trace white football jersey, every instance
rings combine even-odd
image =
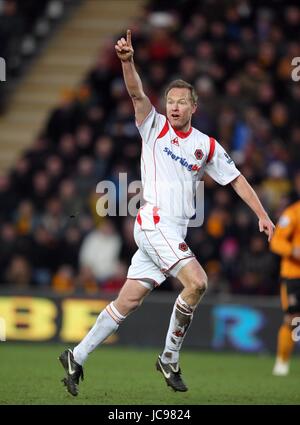
[[[197,181],[201,180],[205,172],[221,185],[226,185],[240,175],[233,161],[219,143],[213,138],[206,135],[193,127],[187,132],[175,130],[165,116],[158,113],[153,106],[151,111],[141,125],[137,126],[142,138],[141,171],[143,194],[146,205],[141,213],[148,211],[154,207],[154,213],[158,211],[159,216],[164,216],[186,223],[195,213],[194,199]],[[147,221],[146,215],[143,222]]]

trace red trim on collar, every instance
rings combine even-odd
[[[192,130],[192,125],[189,130],[186,132],[182,132],[184,131],[177,130],[173,127],[172,127],[177,136],[181,138],[186,138],[191,134]]]
[[[191,133],[193,128],[192,129],[192,125],[189,130],[186,132],[182,132],[184,131],[176,130],[173,126],[172,128],[178,137],[179,137],[183,139],[188,137]],[[164,125],[164,126],[161,131],[157,138],[158,139],[159,139],[165,136],[169,129],[169,122],[167,118],[166,117],[166,121]]]

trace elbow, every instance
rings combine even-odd
[[[241,173],[240,175],[235,178],[235,179],[230,182],[231,185],[236,192],[240,184],[246,180],[244,176]]]
[[[129,94],[133,102],[138,102],[144,99],[145,98],[145,94],[144,94],[140,92],[132,91],[133,92],[129,92]]]

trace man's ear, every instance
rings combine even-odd
[[[198,105],[196,104],[194,104],[192,110],[192,114],[194,114],[196,112],[197,108]]]

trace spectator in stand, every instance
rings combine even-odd
[[[79,213],[83,210],[84,203],[77,195],[77,190],[76,186],[74,182],[71,178],[67,178],[63,180],[59,186],[59,199],[61,203],[62,213],[65,217],[72,218],[73,215],[77,215]]]
[[[77,195],[82,202],[86,199],[87,195],[91,190],[92,188],[96,188],[97,181],[96,177],[95,168],[95,162],[92,157],[84,156],[78,160],[77,170],[74,181],[77,191]]]
[[[11,178],[7,175],[0,175],[0,223],[10,218],[12,211],[13,211],[17,208],[18,202],[18,198],[16,193],[11,189],[13,189],[11,181]]]
[[[15,227],[17,234],[21,236],[25,236],[32,235],[39,221],[38,217],[36,216],[32,202],[28,200],[23,200],[25,201],[21,201],[16,212],[14,221]]]
[[[48,231],[41,225],[39,225],[36,230],[34,234],[32,252],[33,278],[34,284],[38,287],[45,287],[50,286],[51,281],[51,277],[53,273],[56,269],[59,259],[57,256],[58,251],[56,242]]]
[[[238,262],[239,266],[240,286],[237,292],[240,293],[250,295],[252,294],[263,295],[271,294],[274,290],[274,281],[276,269],[275,259],[272,253],[267,249],[265,241],[260,234],[251,238],[249,247],[241,256]]]
[[[51,284],[53,290],[57,293],[71,293],[73,292],[75,288],[74,281],[74,270],[71,266],[67,265],[62,265],[53,276]]]
[[[33,177],[32,182],[32,193],[31,195],[33,204],[34,204],[38,212],[42,212],[46,205],[46,203],[51,193],[50,179],[48,174],[46,172],[42,171],[38,171]]]
[[[76,225],[70,225],[65,232],[62,240],[59,247],[60,251],[59,258],[59,263],[61,266],[66,265],[71,266],[74,273],[78,272],[80,247],[82,242],[82,236],[80,231]]]
[[[12,257],[10,264],[9,264],[4,277],[5,282],[13,286],[14,290],[23,290],[29,289],[32,282],[32,273],[31,266],[28,260],[21,256],[16,255]]]
[[[89,269],[100,285],[105,283],[105,280],[114,276],[118,268],[118,258],[121,247],[121,240],[110,218],[102,222],[100,227],[94,230],[84,238],[79,254],[80,268],[84,267]]]
[[[214,134],[231,154],[240,169],[272,211],[272,218],[277,219],[287,204],[297,199],[300,192],[299,174],[300,152],[300,129],[299,125],[300,85],[291,80],[292,58],[300,56],[299,30],[300,26],[300,6],[292,1],[277,0],[275,9],[265,2],[245,2],[177,0],[172,2],[172,12],[168,1],[149,0],[145,13],[133,27],[136,60],[144,77],[145,89],[157,110],[161,111],[162,102],[158,95],[166,83],[180,75],[195,85],[200,102],[192,124],[204,133]],[[106,194],[96,193],[97,182],[109,180],[115,184],[123,206],[125,192],[119,182],[119,172],[127,173],[129,183],[139,178],[139,156],[141,147],[122,78],[119,63],[111,49],[112,38],[106,41],[93,66],[77,89],[65,88],[58,105],[50,114],[44,129],[31,146],[17,161],[9,176],[0,177],[0,212],[1,238],[5,241],[0,248],[0,275],[4,275],[15,253],[29,259],[34,283],[50,285],[55,271],[61,276],[59,267],[66,265],[71,266],[74,274],[74,289],[81,290],[98,291],[97,282],[88,268],[80,267],[75,252],[77,244],[105,220],[96,213],[98,199]],[[205,207],[206,226],[190,232],[188,241],[192,249],[204,265],[212,264],[212,280],[221,272],[232,292],[273,293],[274,289],[263,283],[263,290],[259,287],[262,277],[250,268],[242,284],[233,269],[236,245],[243,259],[247,255],[252,232],[256,224],[234,196],[225,199],[210,179],[205,178]],[[11,28],[29,28],[48,1],[5,0],[0,20],[0,41],[6,31],[16,38],[12,41],[0,43],[0,49],[8,49],[12,54],[17,43],[18,33],[11,34]],[[127,226],[131,220],[118,215],[112,219],[124,246],[119,252],[123,263],[129,260],[125,250],[132,250],[132,241],[127,240]],[[59,198],[61,211],[55,219],[57,231],[52,235],[38,224],[41,216],[49,218],[49,198]],[[66,246],[70,247],[70,256],[59,260],[59,256]],[[269,247],[263,246],[259,252],[263,259]],[[258,254],[250,250],[251,258]],[[32,203],[33,211],[25,204]],[[68,228],[77,227],[77,233]]]
[[[5,281],[6,270],[12,258],[16,251],[17,243],[17,234],[13,225],[9,223],[5,223],[1,226],[0,237],[0,274],[1,284]]]

